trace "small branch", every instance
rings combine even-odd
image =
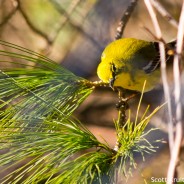
[[[47,34],[46,34],[38,29],[39,28],[35,27],[29,19],[29,18],[24,11],[21,5],[21,4],[20,0],[17,0],[18,5],[18,9],[22,15],[29,27],[36,33],[42,37],[47,41],[48,45],[52,42],[51,41]]]
[[[46,48],[44,49],[47,54],[50,50],[50,48],[53,44],[57,38],[59,34],[59,33],[66,23],[68,23],[73,26],[76,30],[80,31],[85,36],[93,43],[94,43],[94,45],[98,46],[99,50],[102,49],[99,43],[82,29],[80,25],[75,24],[71,19],[70,16],[73,12],[77,6],[80,1],[82,0],[77,0],[70,8],[69,13],[64,10],[64,9],[59,6],[59,3],[57,3],[54,1],[49,0],[54,6],[59,13],[64,14],[65,18],[62,22],[58,29],[56,31],[54,35],[50,36],[49,36],[33,25],[29,18],[23,9],[21,5],[21,4],[20,0],[16,0],[18,4],[18,9],[22,15],[25,20],[27,24],[32,30],[33,31],[40,36],[46,40],[47,44]]]
[[[120,135],[119,135],[122,129],[125,124],[127,119],[126,116],[126,111],[128,108],[128,100],[129,99],[125,98],[125,90],[124,90],[121,88],[117,88],[118,92],[118,94],[119,100],[117,105],[116,106],[117,110],[118,108],[118,118],[116,122],[116,128],[117,136],[117,140],[115,145],[114,150],[117,152],[121,146],[121,142],[120,144],[119,139]]]
[[[170,23],[173,27],[178,28],[178,23],[166,9],[156,0],[151,0],[152,5],[153,5],[158,12]]]
[[[119,100],[117,106],[116,106],[118,110],[118,121],[117,119],[118,126],[120,129],[123,128],[124,124],[125,124],[127,119],[126,116],[126,111],[128,108],[128,98],[125,98],[125,90],[124,90],[120,88],[118,90],[118,94]]]
[[[131,15],[131,14],[133,11],[138,1],[139,0],[131,0],[131,3],[130,4],[123,15],[121,19],[117,28],[115,39],[116,40],[122,38],[123,33],[126,25]]]
[[[57,29],[55,33],[52,37],[52,43],[55,42],[55,41],[57,38],[59,34],[59,33],[64,26],[65,26],[67,22],[71,22],[70,18],[72,14],[81,2],[81,0],[79,0],[72,2],[70,7],[69,8],[68,12],[67,12],[62,8],[61,7],[59,3],[54,0],[55,1],[51,0],[50,1],[51,3],[54,7],[60,14],[64,15],[64,18],[60,24],[59,28]]]
[[[0,24],[0,28],[1,27],[9,21],[13,16],[16,12],[18,8],[18,4],[16,2],[12,2],[14,7],[14,9],[5,17],[4,18]]]
[[[109,84],[107,83],[102,82],[104,81],[96,81],[92,82],[87,80],[82,80],[84,81],[79,81],[80,84],[81,82],[85,85],[89,87],[95,87],[93,88],[98,87],[109,87]]]
[[[182,9],[180,17],[178,29],[177,40],[176,53],[174,57],[174,64],[173,68],[174,80],[175,87],[174,85],[174,93],[176,109],[176,125],[175,140],[172,152],[171,153],[171,157],[168,170],[167,177],[167,184],[172,184],[172,182],[171,182],[174,177],[175,172],[178,162],[178,158],[179,156],[182,139],[182,114],[181,95],[181,76],[180,65],[182,52],[183,48],[184,32],[184,0],[183,2]]]
[[[85,31],[83,30],[82,25],[79,25],[75,23],[75,22],[71,20],[71,15],[74,11],[76,7],[77,8],[78,3],[82,2],[80,1],[82,0],[78,0],[74,3],[75,5],[75,6],[73,5],[70,9],[68,13],[65,9],[62,8],[58,2],[51,0],[50,1],[56,10],[62,15],[64,15],[65,18],[61,24],[56,32],[56,34],[51,38],[51,42],[54,42],[56,40],[59,33],[66,23],[68,23],[78,31],[84,35],[82,36],[84,36],[88,39],[96,46],[98,46],[98,49],[101,50],[103,49],[101,45],[100,45],[98,41],[97,41],[89,34]]]
[[[176,53],[174,57],[174,64],[173,68],[175,87],[175,91],[174,95],[175,97],[176,111],[176,115],[175,120],[176,118],[176,123],[175,140],[174,137],[174,133],[172,117],[172,112],[170,100],[169,87],[166,80],[167,79],[166,72],[165,52],[164,43],[160,42],[159,45],[160,49],[161,61],[161,65],[162,77],[164,86],[164,90],[165,98],[166,98],[168,102],[169,118],[169,137],[170,149],[171,157],[169,165],[169,167],[167,175],[167,184],[173,184],[174,178],[177,177],[177,172],[176,168],[177,166],[180,149],[182,138],[182,116],[181,95],[181,86],[180,81],[181,83],[180,75],[179,64],[181,60],[181,56],[183,43],[184,31],[184,0],[182,10],[180,17],[180,22],[178,28],[177,44]],[[161,39],[162,37],[160,28],[155,14],[151,3],[152,0],[145,0],[145,3],[151,16],[156,32],[158,38]]]
[[[157,38],[159,41],[162,37],[162,35],[160,27],[155,13],[151,3],[151,0],[144,0],[146,6],[150,15],[152,22],[154,26]]]
[[[162,37],[160,38],[157,37],[151,30],[144,26],[143,28],[152,36],[155,41],[164,43],[164,46],[167,46],[167,44],[163,38]]]
[[[161,67],[161,71],[163,84],[165,99],[167,101],[168,113],[168,121],[169,121],[168,125],[169,143],[170,151],[172,151],[173,144],[174,140],[174,136],[173,134],[174,130],[173,123],[173,117],[172,113],[171,98],[170,91],[167,77],[166,66],[166,64],[165,49],[164,44],[166,44],[161,41],[163,40],[161,30],[155,13],[150,0],[144,0],[146,5],[155,29],[157,40],[160,40],[159,45],[160,51]]]
[[[119,128],[121,129],[124,125],[126,122],[126,111],[128,108],[128,101],[137,95],[137,93],[134,94],[128,97],[125,97],[125,90],[123,88],[115,87],[114,87],[113,91],[118,91],[118,95],[119,99],[118,104],[116,106],[118,110],[118,118],[117,123]],[[110,87],[109,84],[110,83],[105,83],[101,81],[97,81],[91,82],[92,81],[82,80],[84,81],[79,81],[80,84],[81,82],[85,85],[89,87]]]

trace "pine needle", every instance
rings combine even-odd
[[[0,111],[0,115],[1,119],[6,119],[6,124],[4,120],[4,126],[8,124],[11,126],[18,126],[18,121],[14,125],[12,119],[32,119],[33,117],[40,118],[46,117],[45,118],[56,116],[60,119],[69,117],[73,112],[93,90],[92,87],[85,85],[83,78],[76,76],[72,73],[62,67],[46,57],[24,48],[4,41],[0,41],[0,44],[6,48],[14,51],[1,50],[0,54],[3,58],[5,57],[6,64],[10,63],[10,66],[6,65],[0,70],[0,99],[5,102],[0,104],[3,110]]]

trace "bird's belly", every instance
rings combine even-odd
[[[144,83],[146,80],[146,84],[144,92],[152,90],[159,82],[160,78],[160,71],[154,71],[154,72],[150,74],[146,74],[146,73],[142,71],[138,71],[136,74],[135,71],[132,75],[129,73],[123,73],[118,75],[114,83],[114,86],[118,86],[123,88],[136,91],[140,91],[141,92],[143,88]]]

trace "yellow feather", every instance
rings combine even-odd
[[[146,82],[145,92],[150,90],[153,89],[158,82],[160,78],[160,71],[156,70],[150,73],[146,73],[143,68],[148,65],[150,61],[154,60],[157,55],[156,50],[153,43],[145,41],[132,38],[124,38],[115,41],[109,44],[102,53],[101,62],[98,67],[97,74],[102,81],[108,84],[113,77],[114,79],[114,86],[118,86],[127,89],[137,91],[141,91],[145,80]]]

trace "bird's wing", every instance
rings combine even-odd
[[[156,41],[154,44],[155,49],[157,54],[154,59],[149,61],[148,64],[141,68],[146,72],[144,73],[148,73],[147,74],[151,73],[160,67],[160,56],[159,49],[159,45]]]
[[[144,71],[144,72],[148,74],[151,73],[160,67],[160,57],[158,54],[157,57],[153,60],[150,61],[147,65],[142,68]]]
[[[157,53],[158,53],[154,59],[150,61],[147,65],[142,68],[145,72],[146,73],[148,74],[151,73],[160,67],[160,57],[159,44],[158,42],[154,42],[154,45]],[[168,50],[169,51],[174,50],[174,49],[176,42],[175,40],[167,44],[166,49],[165,47],[166,57],[166,61],[168,61],[172,56],[172,54],[169,54]]]

